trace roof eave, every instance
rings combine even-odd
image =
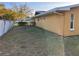
[[[58,7],[47,11],[47,12],[37,15],[31,18],[35,18],[38,17],[43,16],[54,13],[54,14],[58,14],[58,11],[64,12],[65,11],[70,11],[71,8],[78,7],[79,5],[79,4],[75,4],[77,5],[73,5],[62,7]]]

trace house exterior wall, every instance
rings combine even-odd
[[[36,26],[40,27],[51,32],[58,33],[56,34],[63,35],[63,21],[64,17],[63,16],[65,15],[52,14],[49,15],[40,17],[39,16],[39,21],[37,17],[36,22]]]
[[[79,7],[74,7],[76,8],[73,8],[69,11],[67,11],[63,12],[63,15],[56,14],[52,14],[45,16],[43,16],[39,17],[39,21],[37,20],[38,18],[36,20],[36,26],[40,27],[51,32],[53,32],[63,36],[70,36],[75,35],[79,35]],[[74,29],[72,32],[70,29],[70,24],[71,14],[75,15],[74,16]]]
[[[79,35],[79,7],[77,7],[72,9],[71,10],[64,13],[65,15],[65,19],[64,32],[64,36]],[[70,19],[72,13],[74,16],[74,30],[72,32],[70,29]]]

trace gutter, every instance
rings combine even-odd
[[[57,14],[62,15],[63,13],[62,12],[69,11],[70,11],[70,8],[66,10],[61,10],[50,11],[40,14],[37,15],[30,18],[34,18],[44,16],[51,14]],[[60,12],[58,11],[62,11]]]
[[[79,4],[74,4],[76,5],[72,5],[61,7],[57,7],[53,9],[47,11],[47,12],[40,14],[37,15],[30,18],[34,18],[38,17],[43,16],[54,13],[57,14],[63,14],[61,12],[67,11],[70,11],[71,8],[78,7],[79,5]],[[60,12],[57,11],[62,11]]]

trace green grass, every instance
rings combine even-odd
[[[64,55],[71,56],[79,56],[79,36],[74,36],[64,37],[64,40],[63,37],[58,35],[54,33],[52,33],[43,29],[35,27],[30,27],[32,28],[28,27],[24,28],[26,27],[14,27],[13,30],[12,30],[5,35],[4,36],[1,40],[0,38],[0,55],[21,55],[25,56],[29,55],[36,56],[60,56]]]
[[[65,53],[66,55],[75,56],[79,56],[79,36],[71,36],[69,37],[65,37],[64,40],[65,49]]]
[[[55,56],[64,55],[64,46],[62,37],[57,35],[57,34],[46,31],[46,30],[35,27],[27,28],[25,30],[25,27],[16,27],[8,33],[2,38],[0,42],[1,42],[0,45],[1,43],[2,47],[0,47],[0,51],[2,52],[0,55],[7,55],[5,54],[12,55],[31,55],[34,56],[32,55],[36,56],[34,55],[42,56],[40,55],[46,56],[44,55],[49,55],[53,56],[54,55]]]
[[[62,36],[58,36],[57,34],[49,32],[45,30],[38,28],[33,28],[27,31],[31,33],[37,33],[33,35],[36,35],[34,36],[41,38],[39,39],[44,39],[44,41],[46,41],[47,48],[48,52],[48,55],[56,55],[54,56],[58,55],[62,55],[75,56],[79,56],[79,36],[74,36],[64,37],[64,40]]]
[[[29,30],[26,31],[32,34],[32,33],[36,36],[34,37],[40,37],[38,38],[42,39],[46,42],[46,46],[48,53],[48,55],[56,55],[54,56],[59,55],[64,55],[64,47],[63,38],[62,37],[57,35],[58,34],[52,33],[50,32],[40,28],[34,28],[36,27],[32,28]],[[34,33],[35,33],[36,34],[34,34]]]

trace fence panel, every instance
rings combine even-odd
[[[4,23],[4,20],[0,20],[0,36],[1,36],[5,33],[12,27],[13,27],[13,21],[8,21],[7,19]]]

